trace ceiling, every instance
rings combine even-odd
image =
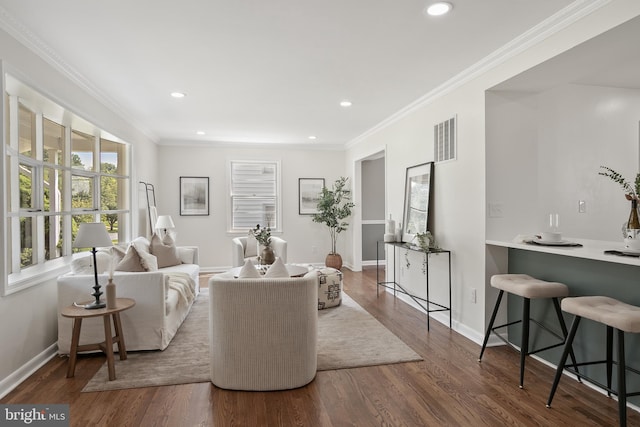
[[[225,0],[134,0],[97,1],[93,0],[0,0],[0,27],[34,49],[61,70],[90,89],[93,95],[160,144],[191,142],[216,143],[266,143],[344,146],[529,30],[571,4],[573,0],[450,0],[454,10],[444,17],[428,17],[422,11],[432,0]],[[175,90],[187,93],[183,99],[174,99],[169,94]],[[347,98],[354,104],[346,109],[338,104]]]

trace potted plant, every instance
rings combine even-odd
[[[345,188],[348,178],[346,177],[341,177],[334,182],[332,190],[329,190],[326,186],[322,189],[317,206],[318,213],[313,215],[312,221],[324,224],[329,228],[331,239],[331,251],[327,256],[325,262],[326,266],[338,269],[342,268],[342,259],[336,250],[336,245],[338,234],[347,229],[349,224],[344,220],[352,215],[352,209],[355,205],[351,201],[351,191]]]

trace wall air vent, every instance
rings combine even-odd
[[[456,143],[457,139],[456,122],[456,115],[454,117],[438,124],[434,125],[434,156],[435,162],[441,162],[456,159]]]

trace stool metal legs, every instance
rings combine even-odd
[[[525,363],[526,357],[529,353],[529,339],[530,321],[529,323],[530,315],[530,298],[524,298],[523,301],[522,328],[521,348],[520,353],[520,382],[519,387],[523,388],[525,368]]]
[[[619,426],[626,426],[626,400],[627,396],[626,385],[626,363],[625,358],[624,335],[624,331],[618,329],[618,395],[619,417]]]
[[[494,327],[495,320],[505,291],[500,289],[484,339],[480,355],[478,361],[480,362],[482,358],[491,334],[496,329],[513,325],[518,323],[522,323],[520,358],[520,380],[519,387],[523,389],[524,380],[526,356],[563,345],[567,339],[567,328],[563,318],[559,303],[557,298],[551,298],[556,312],[562,333],[561,337],[540,323],[530,318],[530,309],[531,299],[527,298],[523,298],[522,319],[498,326]],[[540,349],[529,351],[530,321],[533,321],[541,327],[563,341]],[[567,353],[571,355],[573,363],[577,364],[573,351],[570,347]],[[509,342],[504,338],[496,333],[496,336],[513,348],[517,349]]]
[[[480,355],[477,362],[480,362],[482,358],[484,352],[486,348],[487,343],[490,336],[495,319],[504,293],[504,291],[500,289],[497,299],[487,330],[483,343]]]
[[[624,331],[617,329],[617,334],[618,370],[617,374],[618,386],[617,394],[618,398],[619,420],[619,425],[623,427],[627,425],[627,415],[626,411],[627,401],[627,396],[636,395],[640,393],[634,393],[628,394],[626,388],[626,373],[627,369],[625,356]],[[581,320],[581,316],[575,316],[559,363],[546,406],[550,407],[569,355],[572,354],[573,364],[569,366],[575,368],[575,372],[580,380],[580,375],[577,371],[577,364],[572,353],[572,345],[579,325]],[[613,360],[612,356],[613,350],[613,327],[607,325],[606,338],[606,359],[604,362],[606,365],[607,385],[606,383],[607,395],[611,397],[612,387],[612,370]],[[599,362],[584,362],[579,365],[588,365],[592,364],[603,363],[602,361]],[[584,376],[586,379],[593,383],[602,387],[603,385]]]
[[[553,398],[562,374],[563,369],[570,351],[572,347],[572,343],[576,334],[577,329],[581,319],[581,317],[576,316],[573,321],[568,337],[566,339],[565,347],[562,354],[557,366],[556,374],[554,379],[549,397],[547,403],[547,407],[550,407]]]

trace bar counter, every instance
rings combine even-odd
[[[613,242],[567,238],[563,239],[583,246],[545,246],[529,243],[517,243],[512,241],[486,240],[488,263],[498,267],[497,273],[527,274],[542,280],[562,282],[569,287],[570,296],[601,295],[608,296],[633,305],[640,306],[640,257],[606,254],[608,250],[625,251],[623,240]],[[573,346],[579,362],[604,358],[605,352],[605,326],[584,319]],[[531,310],[531,318],[543,319],[544,323],[553,327],[558,324],[552,306],[546,301],[532,301]],[[640,334],[627,334],[625,340],[627,364],[636,369],[640,368]],[[522,317],[522,299],[509,294],[508,301],[507,317],[510,322]],[[531,331],[531,342],[534,348],[539,348],[552,343],[552,339],[536,328]],[[560,358],[561,347],[538,353],[539,357],[556,366]],[[637,375],[629,373],[627,377],[628,391],[640,391],[640,379]],[[520,346],[520,325],[509,327],[509,339],[515,345]],[[605,376],[597,367],[583,368],[596,379],[604,380]],[[630,403],[640,407],[640,397],[629,398]],[[486,306],[493,306],[494,296],[488,296]],[[568,325],[573,321],[572,315],[565,314],[565,319]],[[550,371],[549,383],[554,376]]]

